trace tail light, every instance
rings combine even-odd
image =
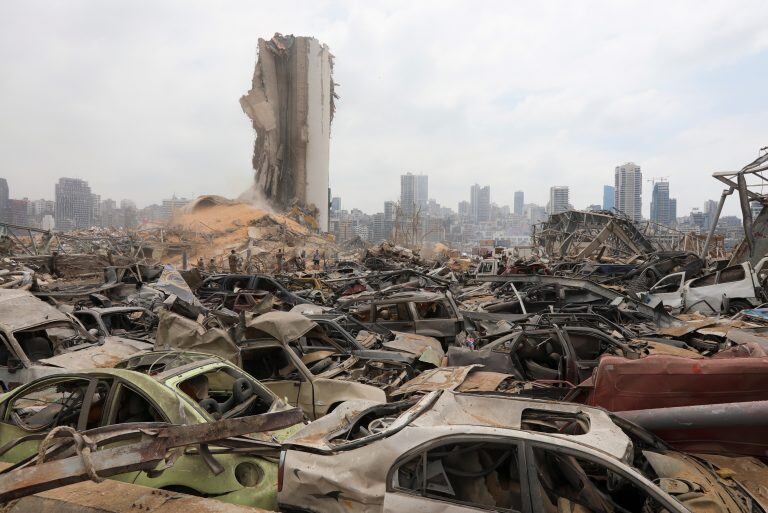
[[[280,454],[278,466],[277,487],[277,491],[280,492],[282,491],[284,478],[284,471],[285,465],[286,451],[282,450]]]

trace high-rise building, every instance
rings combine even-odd
[[[8,221],[9,217],[9,187],[6,178],[0,178],[0,221]]]
[[[338,197],[333,197],[331,201],[331,215],[333,216],[338,215],[341,211],[341,198],[337,196]]]
[[[554,186],[550,188],[550,197],[548,207],[548,214],[556,214],[569,210],[569,186]]]
[[[410,217],[418,212],[423,215],[426,211],[428,203],[428,175],[415,175],[411,173],[407,173],[401,176],[401,186],[400,203],[403,214]]]
[[[9,199],[7,210],[8,211],[7,218],[9,223],[21,226],[29,226],[29,202],[25,199]]]
[[[178,198],[174,195],[169,199],[163,199],[161,207],[162,209],[162,215],[165,220],[171,219],[180,209],[189,204],[191,200],[184,198]]]
[[[470,217],[473,222],[486,222],[490,220],[490,186],[485,186],[483,187],[475,183],[471,188],[470,195]]]
[[[93,195],[87,182],[83,180],[63,177],[55,186],[55,225],[60,230],[87,228],[94,224],[94,214]]]
[[[717,210],[718,202],[714,200],[708,200],[704,202],[703,208],[703,212],[706,217],[706,227],[709,228],[714,221],[714,218]]]
[[[608,211],[614,210],[615,204],[615,187],[610,185],[604,185],[603,190],[603,196],[602,209]]]
[[[463,219],[469,218],[470,212],[470,203],[467,201],[460,201],[458,204],[458,214],[460,218],[465,218]]]
[[[623,213],[633,221],[638,222],[642,221],[642,174],[640,166],[630,162],[615,168],[615,206],[616,210]]]
[[[671,201],[669,195],[669,183],[665,181],[654,182],[651,204],[650,220],[665,226],[670,226],[674,224],[674,218],[671,209]]]
[[[519,216],[523,216],[524,204],[524,191],[516,191],[514,194],[513,211],[515,215]]]
[[[675,198],[671,198],[670,201],[670,217],[672,221],[672,224],[677,224],[677,199]]]

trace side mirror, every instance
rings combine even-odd
[[[7,362],[8,368],[8,372],[10,373],[14,373],[19,370],[23,369],[23,365],[21,361],[17,358],[11,357],[9,357]]]

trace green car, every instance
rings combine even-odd
[[[203,423],[215,420],[287,410],[288,406],[253,377],[221,358],[201,353],[171,351],[140,354],[117,365],[121,368],[80,371],[41,378],[0,396],[0,460],[14,463],[35,454],[42,435],[58,426],[69,426],[80,431],[111,425],[138,422],[165,422],[178,425]],[[274,510],[277,506],[277,454],[251,455],[218,447],[209,448],[224,471],[216,475],[194,446],[188,446],[171,467],[159,472],[131,472],[112,477],[120,481],[214,498],[226,502]],[[299,424],[276,432],[255,433],[249,437],[263,441],[280,442],[303,426]],[[31,436],[35,439],[23,441],[18,439]]]

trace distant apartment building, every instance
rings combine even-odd
[[[401,176],[401,185],[400,204],[403,215],[410,217],[418,212],[424,214],[426,211],[428,203],[428,175],[415,175],[411,173],[407,173]]]
[[[491,211],[490,206],[490,186],[481,186],[477,184],[471,185],[470,196],[470,218],[474,223],[486,222],[490,221],[490,215]]]
[[[162,216],[163,220],[169,220],[182,208],[191,202],[191,200],[184,198],[177,198],[175,195],[171,198],[162,200],[161,208]]]
[[[29,202],[24,199],[9,199],[7,209],[7,222],[11,224],[22,226],[30,226],[29,211]]]
[[[703,208],[702,212],[703,211],[706,217],[706,227],[709,229],[713,222],[717,211],[718,202],[714,200],[708,200],[704,202]]]
[[[62,177],[55,186],[55,225],[60,230],[80,229],[94,226],[94,196],[87,182],[79,179]]]
[[[458,204],[458,216],[463,219],[465,219],[469,218],[470,212],[470,202],[468,201],[460,201]]]
[[[615,206],[616,210],[623,213],[633,221],[638,222],[642,221],[642,174],[640,166],[631,162],[615,167]]]
[[[670,214],[672,221],[673,224],[677,224],[677,199],[675,198],[671,198],[670,201]]]
[[[533,204],[525,204],[524,207],[524,216],[529,220],[530,224],[535,224],[547,220],[547,209],[539,205]]]
[[[614,210],[615,204],[615,187],[610,185],[603,185],[603,196],[602,209],[608,211]]]
[[[524,208],[524,191],[517,191],[514,193],[513,210],[514,214],[518,216],[522,216]]]
[[[569,210],[569,186],[552,186],[550,190],[548,209],[548,214],[557,214]]]
[[[666,226],[670,226],[674,225],[676,220],[673,214],[671,199],[669,195],[669,183],[665,181],[654,182],[651,202],[650,221]]]

